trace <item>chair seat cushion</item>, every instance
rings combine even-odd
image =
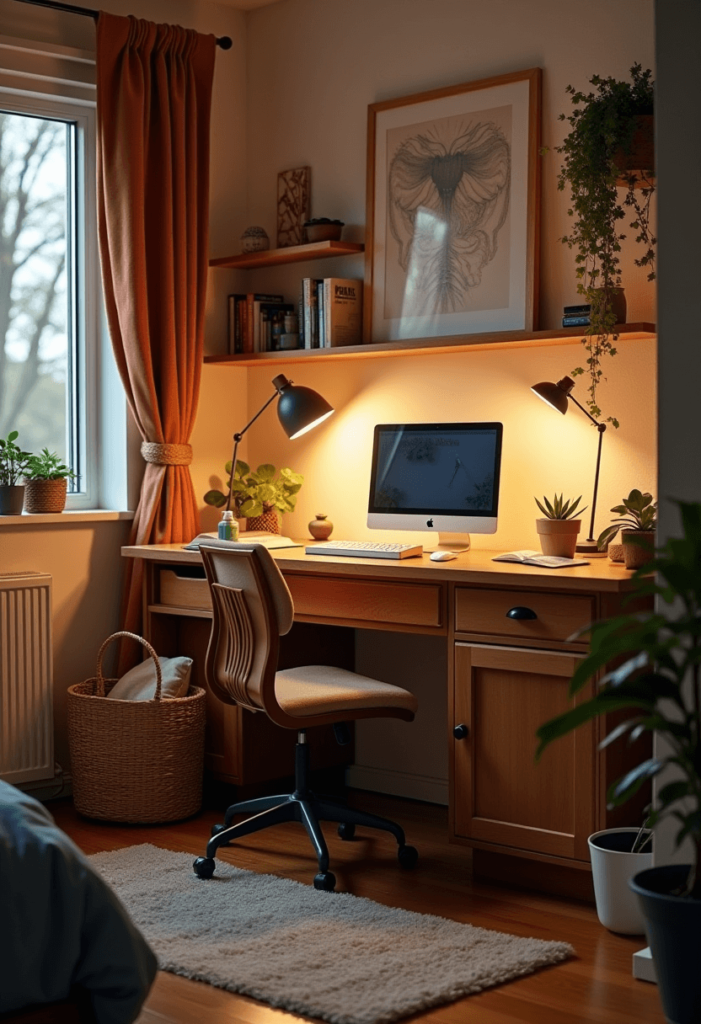
[[[370,709],[399,708],[415,713],[418,705],[416,697],[405,689],[339,668],[320,665],[312,665],[279,671],[275,678],[275,695],[282,709],[292,717],[302,717],[340,712],[339,719],[346,713],[351,719],[353,710]]]

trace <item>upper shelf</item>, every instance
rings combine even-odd
[[[364,252],[364,245],[360,243],[337,241],[325,241],[277,249],[247,253],[209,260],[209,266],[241,269],[252,269],[284,264],[359,253]]]
[[[579,327],[555,330],[530,332],[524,331],[497,332],[436,338],[409,339],[352,346],[320,349],[302,349],[233,355],[211,355],[203,357],[206,363],[229,364],[240,366],[252,366],[270,363],[359,358],[385,357],[499,349],[509,347],[535,347],[578,343],[584,334]],[[622,340],[640,340],[654,338],[657,326],[651,323],[642,322],[617,325],[617,330]]]

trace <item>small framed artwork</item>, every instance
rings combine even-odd
[[[376,342],[534,329],[537,321],[539,237],[541,70],[536,68],[373,104],[368,107],[367,222],[364,342]]]
[[[310,217],[311,177],[311,167],[303,167],[278,173],[277,224],[277,247],[281,248],[303,244],[305,240],[304,224]]]

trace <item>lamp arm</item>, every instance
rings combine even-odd
[[[595,540],[594,535],[594,526],[596,505],[598,489],[601,456],[603,435],[606,429],[606,425],[602,423],[597,423],[597,429],[599,433],[599,437],[596,466],[592,505],[590,528],[588,540],[592,541]]]
[[[232,484],[235,474],[237,459],[237,452],[239,443],[246,432],[265,410],[279,395],[279,391],[277,389],[274,394],[267,400],[259,410],[240,432],[233,434],[234,446],[231,467],[230,486],[228,491],[226,507],[225,511],[230,511],[232,492]]]
[[[589,412],[584,406],[580,404],[576,398],[570,393],[567,397],[589,418],[594,425],[601,430],[603,425],[603,429],[606,430],[605,425],[600,424]]]

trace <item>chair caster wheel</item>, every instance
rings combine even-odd
[[[354,837],[356,828],[355,824],[346,822],[338,825],[338,835],[343,840],[352,840]]]
[[[213,858],[197,857],[193,864],[193,869],[195,873],[200,879],[207,880],[212,878],[215,868],[215,862]]]
[[[401,866],[408,869],[414,867],[418,860],[418,852],[415,847],[408,845],[403,845],[398,848],[398,859]]]
[[[331,872],[319,872],[314,879],[314,887],[316,890],[327,891],[333,891],[336,883],[335,875]]]

